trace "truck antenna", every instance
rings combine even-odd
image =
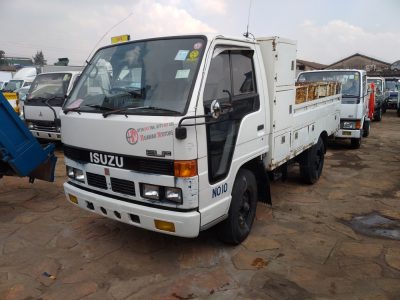
[[[89,64],[89,59],[94,51],[98,45],[110,31],[122,23],[130,17],[134,12],[131,12],[131,13],[121,20],[108,29],[104,34],[97,42],[90,53],[85,62]]]
[[[249,4],[248,17],[247,23],[247,27],[246,31],[243,35],[247,38],[250,36],[248,35],[252,35],[254,39],[254,36],[250,33],[249,32],[249,25],[250,17],[252,2],[252,0],[250,0]]]

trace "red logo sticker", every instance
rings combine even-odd
[[[126,139],[129,144],[134,145],[138,142],[138,133],[135,129],[131,128],[127,130],[126,135]]]

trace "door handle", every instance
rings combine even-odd
[[[257,127],[257,131],[260,131],[264,129],[264,124],[259,125]]]

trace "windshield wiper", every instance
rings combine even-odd
[[[168,112],[176,113],[177,114],[181,114],[181,112],[164,108],[157,107],[151,106],[144,106],[140,107],[127,107],[114,110],[106,112],[103,113],[103,117],[106,118],[108,115],[115,114],[123,112],[125,112],[125,113],[132,110],[145,109],[156,110],[160,110]],[[127,114],[124,115],[127,116]]]
[[[69,109],[65,109],[64,112],[66,115],[69,112],[74,111],[79,113],[80,115],[80,109],[83,107],[89,107],[97,109],[110,111],[114,109],[113,108],[106,106],[95,104],[88,104],[90,105],[85,105]]]

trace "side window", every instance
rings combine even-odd
[[[233,95],[235,96],[255,92],[254,81],[254,76],[252,60],[252,52],[246,51],[241,51],[241,53],[232,53],[231,56],[232,66],[233,88]]]
[[[204,95],[204,102],[210,102],[215,99],[219,99],[226,98],[227,94],[222,91],[225,90],[231,91],[230,66],[229,57],[229,53],[230,52],[226,51],[219,54],[212,59],[209,70],[205,86]]]
[[[367,85],[366,75],[364,75],[363,78],[363,93],[365,96],[368,92]]]

